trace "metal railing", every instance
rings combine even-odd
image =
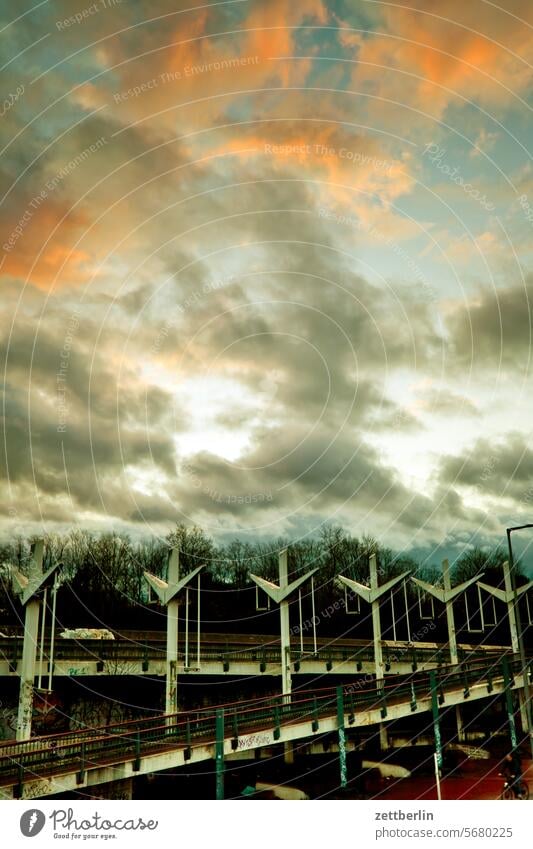
[[[0,744],[0,785],[17,785],[20,789],[25,782],[46,776],[77,773],[79,783],[83,782],[86,771],[94,767],[132,761],[134,771],[139,770],[141,757],[179,748],[184,749],[185,760],[189,760],[194,746],[210,747],[215,741],[216,711],[223,707],[226,737],[232,739],[232,747],[237,750],[241,736],[268,729],[273,732],[273,742],[279,739],[283,727],[311,721],[313,731],[318,730],[322,718],[335,716],[337,711],[337,690],[333,686],[318,690],[296,692],[289,698],[285,696],[265,697],[189,711],[173,715],[152,717],[31,739],[25,742]],[[358,711],[379,708],[384,719],[390,706],[408,703],[412,707],[422,700],[431,700],[430,678],[427,672],[397,677],[377,687],[375,683],[361,687],[359,680],[343,688],[344,711],[350,725],[354,725]],[[466,699],[472,686],[487,684],[487,694],[491,692],[495,681],[502,679],[501,662],[484,660],[452,667],[443,667],[438,674],[438,684],[443,700],[446,692],[462,689]],[[508,664],[511,675],[521,673],[520,659],[514,657]]]

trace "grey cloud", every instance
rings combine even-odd
[[[347,515],[360,518],[366,514],[367,526],[387,527],[403,533],[439,536],[445,526],[492,525],[483,511],[466,508],[459,494],[451,487],[440,486],[432,497],[412,491],[399,481],[394,470],[383,463],[377,451],[365,442],[364,437],[354,429],[346,428],[338,434],[321,429],[311,434],[302,424],[293,422],[281,428],[265,429],[262,435],[256,435],[255,447],[237,464],[228,463],[206,452],[197,455],[182,467],[177,489],[192,512],[198,512],[213,521],[221,522],[226,514],[238,522],[283,522],[319,526],[328,516]]]
[[[531,307],[533,296],[533,277],[529,276],[523,285],[516,284],[504,289],[488,289],[480,294],[474,302],[457,308],[447,321],[452,358],[451,364],[458,368],[473,367],[477,369],[496,371],[511,369],[517,373],[529,373],[533,332],[531,316]]]
[[[474,488],[479,492],[501,498],[506,497],[526,505],[533,500],[533,452],[522,433],[509,433],[499,440],[483,438],[476,441],[468,450],[457,456],[444,457],[441,461],[439,474],[442,483]]]

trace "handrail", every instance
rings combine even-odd
[[[189,711],[166,715],[166,719],[186,719],[188,713],[192,716],[212,714],[218,709],[230,710],[234,708],[241,708],[245,705],[265,705],[279,702],[285,697],[278,695],[257,696],[246,700],[237,700],[193,709]],[[46,739],[59,739],[88,732],[105,731],[111,731],[115,728],[131,727],[152,722],[161,716],[157,713],[157,717],[149,716],[127,720],[105,725],[93,726],[47,735]],[[408,685],[422,683],[427,680],[427,672],[419,671],[408,676],[397,676],[392,680],[384,679],[384,683],[378,688],[380,692],[394,692],[403,684]],[[336,687],[329,685],[320,688],[311,688],[294,691],[291,698],[292,704],[307,693],[312,697],[324,693],[336,693]],[[451,676],[456,677],[464,676],[464,664],[441,666],[439,673],[440,681],[448,681]],[[358,697],[362,698],[366,693],[371,694],[377,690],[375,683],[369,681],[367,687],[361,687],[357,681],[357,689]],[[478,664],[485,670],[485,664],[480,660],[467,661],[469,672],[474,672]],[[12,741],[0,741],[0,757],[5,746],[13,745]],[[27,745],[40,738],[32,738],[32,740],[19,742],[18,746]],[[347,684],[345,689],[354,685]],[[518,660],[518,657],[513,655],[513,659]]]
[[[52,773],[77,771],[79,763],[83,761],[87,765],[101,765],[109,759],[114,762],[135,750],[137,757],[142,751],[201,745],[210,745],[214,740],[217,705],[177,714],[138,719],[97,728],[90,728],[37,738],[19,743],[7,742],[0,746],[0,784],[19,782],[22,774],[37,776]],[[230,703],[222,706],[230,719],[236,717],[239,734],[276,725],[290,725],[308,716],[334,715],[336,711],[337,688],[325,687],[317,690],[307,690],[294,693],[288,702],[284,696],[265,697]],[[344,698],[358,702],[379,705],[385,693],[387,699],[411,700],[412,688],[426,696],[430,696],[429,673],[419,673],[415,675],[404,676],[390,684],[358,688],[355,697],[350,684],[343,686]],[[478,662],[465,665],[443,667],[439,676],[439,685],[445,690],[453,689],[455,685],[480,681],[490,675],[498,679],[502,677],[501,673],[494,674],[495,664]],[[521,670],[520,659],[514,657],[508,666],[515,673]]]

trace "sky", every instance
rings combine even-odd
[[[216,539],[307,538],[336,523],[354,535],[371,534],[391,548],[428,557],[504,542],[504,527],[533,519],[531,344],[533,173],[530,156],[533,10],[528,2],[332,0],[234,0],[212,3],[123,0],[2,2],[0,6],[2,89],[0,112],[0,357],[3,368],[0,533],[7,535],[61,531],[74,527],[163,536],[176,522],[196,523]]]

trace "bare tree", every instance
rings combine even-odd
[[[169,546],[178,548],[180,552],[180,565],[184,574],[188,573],[198,566],[205,564],[210,564],[214,556],[215,552],[213,541],[205,533],[202,529],[196,526],[187,527],[185,524],[177,524],[174,530],[169,533],[166,538]]]

